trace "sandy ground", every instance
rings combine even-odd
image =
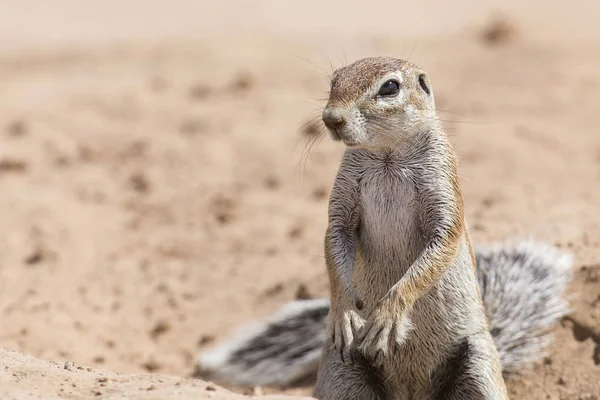
[[[71,362],[60,363],[40,360],[20,353],[0,350],[0,357],[3,367],[0,373],[0,397],[4,400],[56,400],[64,398],[74,399],[135,400],[167,400],[188,399],[242,400],[253,398],[242,394],[236,394],[211,383],[160,374],[124,374],[99,370],[81,366]],[[272,400],[284,400],[290,397],[283,395],[267,395],[260,398]],[[311,397],[297,397],[298,400],[309,399]]]
[[[190,377],[198,349],[225,338],[241,325],[272,313],[302,289],[317,297],[328,294],[321,249],[328,193],[343,149],[326,138],[311,145],[312,125],[302,126],[319,115],[332,69],[363,56],[382,54],[413,59],[430,73],[441,115],[459,153],[467,216],[475,243],[532,236],[572,251],[577,258],[572,315],[556,328],[556,340],[547,357],[508,382],[513,399],[595,399],[600,397],[600,116],[600,28],[596,21],[600,8],[598,1],[542,2],[425,1],[410,5],[395,1],[352,2],[142,1],[59,0],[49,3],[0,0],[0,221],[0,348],[19,351],[58,364],[0,351],[0,393],[3,398],[151,398],[229,396],[225,391],[206,390],[206,384],[173,377]],[[495,26],[493,20],[502,14],[510,26]],[[287,392],[309,395],[310,387]],[[64,369],[67,361],[84,367]]]

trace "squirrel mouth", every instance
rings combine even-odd
[[[329,129],[329,132],[332,139],[336,141],[340,141],[341,139],[341,137],[337,131],[338,130],[333,129]]]
[[[330,127],[329,131],[331,138],[335,141],[343,141],[344,144],[348,147],[356,147],[360,144],[353,139],[349,139],[348,135],[340,134],[337,129],[331,129]]]

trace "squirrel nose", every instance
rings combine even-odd
[[[322,119],[327,128],[335,130],[336,128],[340,128],[346,124],[346,120],[341,110],[334,108],[326,108],[323,112]]]

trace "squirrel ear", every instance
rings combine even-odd
[[[429,83],[429,79],[426,73],[423,72],[418,75],[418,83],[421,88],[427,95],[431,96],[431,91]]]

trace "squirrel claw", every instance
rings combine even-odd
[[[372,360],[375,366],[380,366],[383,364],[384,359],[397,352],[397,349],[404,344],[412,327],[410,320],[402,313],[395,313],[379,309],[374,312],[371,317],[367,319],[367,323],[363,328],[356,339],[359,351]]]
[[[343,312],[337,317],[333,317],[330,322],[329,327],[333,345],[336,351],[340,352],[340,358],[344,364],[348,361],[353,362],[352,352],[354,349],[356,333],[361,329],[365,322],[363,318],[358,315],[354,310],[348,310]]]
[[[384,355],[382,350],[378,350],[373,360],[372,361],[374,366],[378,367],[376,368],[381,368],[383,365],[384,359]]]

